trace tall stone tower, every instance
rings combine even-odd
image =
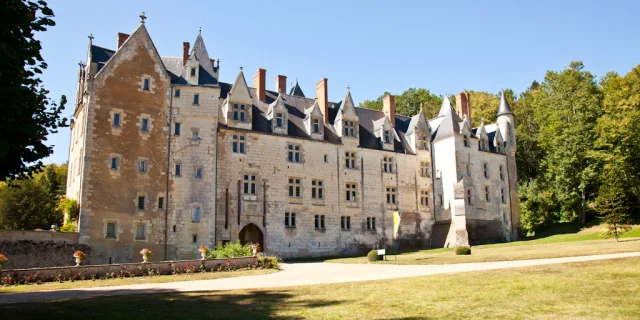
[[[497,123],[501,133],[504,135],[505,150],[507,155],[507,170],[509,186],[509,198],[511,211],[510,214],[510,229],[511,241],[518,239],[520,232],[520,218],[519,201],[517,179],[517,171],[515,154],[517,149],[514,114],[503,92],[501,98],[499,109],[497,115]]]

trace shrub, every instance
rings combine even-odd
[[[60,229],[61,232],[77,232],[75,223],[71,222],[63,225]]]
[[[253,255],[250,243],[248,244],[242,245],[238,239],[235,243],[231,242],[227,243],[224,245],[216,245],[214,250],[210,251],[208,258],[211,259],[232,258],[239,257],[249,257]]]
[[[257,257],[257,262],[259,267],[266,269],[277,269],[279,268],[278,264],[279,262],[277,257],[273,256],[267,256],[263,254],[258,254]]]
[[[470,255],[471,253],[471,248],[467,246],[457,246],[455,249],[455,254],[458,255]]]
[[[371,250],[367,255],[367,257],[369,262],[373,262],[377,261],[377,255],[378,257],[377,250]]]

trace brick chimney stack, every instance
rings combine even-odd
[[[129,37],[130,36],[129,34],[121,33],[119,31],[118,36],[118,41],[117,48],[119,49]]]
[[[261,101],[265,101],[266,91],[266,69],[260,68],[256,71],[256,72],[253,79],[254,81],[254,88],[255,86],[257,92],[258,98]]]
[[[390,119],[391,124],[395,127],[396,122],[395,115],[395,109],[394,100],[395,100],[393,95],[388,95],[383,98],[383,108],[382,110],[386,116]]]
[[[456,95],[456,109],[458,116],[462,119],[464,119],[465,114],[470,125],[471,125],[471,117],[470,102],[468,94],[462,92]]]
[[[329,123],[328,92],[328,78],[324,78],[316,83],[316,97],[322,113],[323,114],[325,123]]]
[[[183,42],[183,66],[185,66],[188,60],[189,56],[190,43],[188,42]]]
[[[278,75],[276,78],[276,80],[275,87],[277,92],[281,94],[286,94],[286,81],[287,77],[282,75]]]

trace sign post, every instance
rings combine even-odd
[[[393,236],[394,256],[394,260],[397,260],[397,254],[396,256],[397,249],[396,240],[400,222],[401,218],[401,211],[394,211],[393,217],[394,229]]]

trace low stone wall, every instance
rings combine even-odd
[[[73,251],[80,250],[86,253],[91,257],[91,247],[77,243],[79,238],[78,233],[72,233],[44,231],[0,230],[0,253],[4,254],[9,260],[4,267],[9,269],[63,266],[74,266]]]
[[[61,243],[78,244],[79,236],[78,232],[63,232],[41,231],[10,230],[0,230],[0,241],[10,241],[12,242],[28,240],[29,241],[39,241],[57,243]]]
[[[170,261],[143,263],[134,263],[103,265],[83,265],[76,267],[61,267],[5,270],[0,270],[0,281],[10,277],[13,281],[22,282],[26,279],[31,283],[39,281],[44,282],[61,280],[66,281],[71,280],[94,279],[98,279],[102,277],[113,277],[121,275],[129,276],[139,276],[151,273],[166,275],[175,273],[185,273],[185,269],[189,269],[192,271],[199,271],[204,267],[206,271],[210,271],[245,268],[256,265],[257,257],[240,257],[242,258],[195,260],[190,260]]]

